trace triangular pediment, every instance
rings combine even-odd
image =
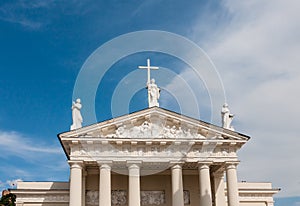
[[[189,140],[193,139],[204,140],[219,139],[217,140],[246,141],[250,138],[245,135],[213,125],[203,121],[192,118],[164,109],[157,107],[152,107],[136,112],[91,125],[67,132],[59,134],[59,138],[115,138],[138,139],[176,139]]]

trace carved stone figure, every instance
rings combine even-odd
[[[141,136],[144,137],[149,137],[151,135],[150,124],[148,121],[145,121],[140,127]]]
[[[234,130],[234,129],[231,125],[231,123],[233,119],[234,115],[230,113],[230,111],[228,107],[228,105],[229,104],[225,103],[222,108],[221,112],[222,118],[222,127],[226,129]]]
[[[191,131],[192,130],[188,129],[184,131],[184,135],[185,134],[187,138],[193,138],[193,134],[192,136]]]
[[[78,98],[77,100],[76,98],[76,102],[73,102],[72,107],[72,117],[73,123],[70,128],[72,130],[77,129],[82,127],[82,125],[83,119],[80,111],[82,107],[81,102],[82,101]]]
[[[128,126],[122,125],[118,127],[117,128],[113,133],[106,134],[107,139],[108,138],[148,138],[152,137],[166,139],[178,138],[199,139],[206,139],[206,137],[196,131],[191,131],[191,129],[189,128],[176,127],[175,125],[169,126],[171,125],[159,125],[148,121],[144,121],[141,125],[133,126]]]
[[[158,98],[159,100],[160,94],[160,90],[156,84],[155,85],[155,80],[153,79],[151,79],[150,83],[147,84],[148,92],[148,99],[149,107],[153,107],[155,106],[159,107]]]
[[[162,138],[169,138],[170,134],[170,126],[168,125],[164,127],[163,128]]]
[[[183,132],[182,128],[180,126],[176,132],[176,136],[178,137],[182,137],[184,133]]]
[[[176,131],[176,126],[172,126],[170,130],[170,138],[176,138],[176,133],[177,129]]]
[[[121,126],[117,128],[116,133],[116,137],[124,137],[125,135],[125,130],[126,126]]]
[[[165,192],[163,191],[141,191],[141,205],[163,205],[165,202]]]
[[[127,192],[124,190],[112,190],[111,193],[111,200],[112,206],[119,206],[126,205],[127,203]]]
[[[89,191],[87,191],[86,196],[86,202],[87,206],[94,206],[99,205],[99,191],[95,191],[91,190]]]
[[[189,205],[190,203],[190,192],[187,190],[182,191],[184,192],[184,203],[185,205]]]

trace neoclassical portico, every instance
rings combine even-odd
[[[153,107],[111,120],[68,132],[59,135],[60,140],[69,159],[70,171],[70,205],[74,206],[85,205],[101,205],[110,206],[119,201],[124,205],[133,206],[139,206],[145,204],[167,205],[178,206],[189,205],[222,206],[227,199],[228,206],[239,206],[239,199],[236,170],[238,163],[236,152],[249,138],[247,136],[172,112],[157,107]],[[157,174],[163,174],[163,181],[170,187],[150,182],[146,183],[142,180],[145,175],[155,178]],[[97,176],[91,176],[90,170],[97,171]],[[85,200],[86,194],[90,194],[89,199]],[[225,194],[225,185],[227,189],[227,198]],[[191,189],[191,181],[195,189]],[[116,182],[116,177],[122,180]],[[223,181],[226,175],[226,182]],[[152,197],[147,200],[147,196]]]
[[[210,206],[214,205],[219,206],[225,205],[224,180],[224,171],[220,173],[220,169],[211,175],[210,167],[213,166],[213,162],[205,161],[197,162],[198,167],[199,189],[198,188],[200,200],[199,203],[191,205],[200,205]],[[79,189],[85,187],[85,176],[82,174],[86,173],[85,168],[81,161],[69,161],[70,167],[70,205],[81,206],[85,206],[85,202],[81,201],[84,196],[84,191]],[[141,168],[144,162],[138,161],[128,161],[126,165],[128,172],[128,206],[140,206],[141,204],[140,196],[141,190],[140,180],[141,176]],[[184,206],[184,189],[183,178],[183,170],[184,162],[179,162],[177,163],[172,163],[172,165],[169,169],[172,189],[171,192],[171,206]],[[99,205],[111,206],[111,171],[113,166],[113,162],[98,162],[99,166]],[[223,165],[226,171],[226,177],[228,206],[235,206],[239,205],[239,201],[237,183],[236,168],[237,162],[227,162]],[[219,184],[212,186],[211,180]],[[218,165],[219,168],[223,168]]]

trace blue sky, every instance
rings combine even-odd
[[[217,1],[181,1],[177,0],[151,1],[88,1],[71,0],[67,1],[47,0],[12,0],[0,2],[0,145],[2,154],[0,158],[0,188],[8,188],[10,182],[19,179],[27,181],[49,181],[53,180],[64,181],[68,180],[68,164],[56,136],[60,132],[67,131],[71,123],[71,106],[74,84],[81,68],[85,61],[97,48],[120,35],[141,30],[160,30],[175,33],[187,38],[199,45],[206,52],[213,62],[223,82],[228,103],[232,111],[236,116],[233,123],[237,131],[248,134],[253,138],[240,152],[239,179],[250,181],[271,181],[274,187],[279,187],[283,189],[278,195],[278,205],[299,205],[300,187],[300,176],[298,124],[300,96],[298,91],[300,87],[300,59],[297,55],[300,51],[300,12],[300,3],[296,1],[235,1],[231,0]],[[142,64],[146,64],[146,58],[151,57],[151,61],[158,66],[170,68],[185,79],[191,87],[198,86],[202,92],[197,95],[201,119],[209,122],[212,111],[208,109],[209,99],[203,82],[198,82],[184,63],[169,55],[152,52],[145,52],[128,56],[115,63],[106,73],[97,91],[96,106],[97,120],[101,121],[111,117],[111,94],[119,81]],[[177,94],[170,93],[166,90],[162,91],[162,106],[168,109],[178,110],[177,98],[184,97],[184,92],[174,84],[175,80],[166,78],[159,83]],[[141,89],[132,99],[129,110],[134,111],[147,107],[145,99],[145,91]],[[159,76],[159,72],[152,72],[155,78]]]

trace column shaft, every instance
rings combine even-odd
[[[184,206],[183,186],[182,175],[182,168],[179,164],[175,165],[171,168],[172,184],[172,206]]]
[[[214,177],[214,182],[215,200],[215,206],[226,206],[225,190],[224,181],[224,172],[220,173],[218,173],[213,175]]]
[[[102,206],[110,206],[111,204],[111,167],[107,164],[103,164],[101,165],[100,165],[99,184],[99,205]]]
[[[140,206],[140,169],[138,165],[136,164],[132,164],[128,166],[129,174],[129,201],[128,199],[129,204],[127,205],[132,206]]]
[[[200,164],[198,170],[199,168],[199,178],[200,196],[200,205],[203,206],[212,206],[212,202],[211,187],[210,176],[209,165],[205,164]]]
[[[70,162],[70,196],[69,205],[72,206],[82,206],[82,163]]]
[[[82,206],[85,206],[85,202],[86,190],[86,178],[87,174],[85,170],[84,169],[82,176]]]
[[[226,170],[227,186],[227,192],[228,206],[239,206],[239,200],[238,187],[237,178],[236,165],[234,164],[230,164],[226,166]]]

